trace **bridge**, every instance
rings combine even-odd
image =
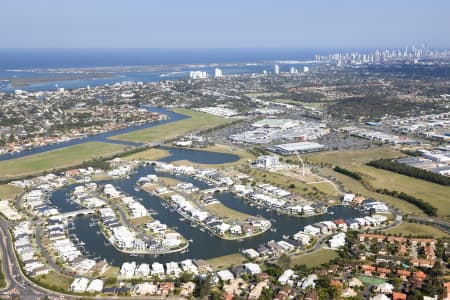
[[[80,209],[82,210],[78,210],[61,214],[62,217],[68,218],[72,218],[79,215],[83,215],[94,214],[95,212],[95,210],[93,209]]]

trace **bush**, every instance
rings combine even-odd
[[[357,173],[341,167],[340,166],[336,166],[332,169],[337,172],[353,178],[357,180],[361,180],[362,179],[361,175],[360,175]]]

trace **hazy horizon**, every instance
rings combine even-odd
[[[153,1],[136,0],[131,2],[115,0],[101,0],[95,1],[18,0],[4,2],[0,14],[0,48],[5,49],[208,49],[237,49],[274,48],[311,49],[330,48],[335,49],[396,48],[427,43],[434,48],[450,47],[448,37],[450,1],[439,0],[430,2],[398,0],[361,1],[357,0],[338,1],[326,0],[310,1],[288,0],[275,3],[269,0],[249,1],[232,0],[224,2],[202,0],[190,1],[173,0]]]

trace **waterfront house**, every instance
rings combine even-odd
[[[153,276],[161,276],[165,273],[163,264],[157,262],[153,262],[155,263],[152,263],[152,267],[151,274]]]
[[[314,227],[316,226],[308,225],[304,227],[304,232],[307,234],[314,236],[318,236],[321,232],[320,228]]]
[[[133,278],[135,273],[136,267],[136,262],[132,261],[134,262],[124,262],[121,267],[120,271],[120,275],[125,278],[128,279],[129,279]]]

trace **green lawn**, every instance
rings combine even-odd
[[[209,114],[181,108],[173,109],[174,112],[189,116],[189,118],[174,122],[153,127],[135,131],[111,137],[111,139],[143,143],[148,142],[152,142],[170,139],[192,132],[218,126],[232,121],[231,120]]]
[[[317,251],[309,254],[307,254],[296,256],[292,256],[291,259],[291,266],[293,267],[296,265],[305,265],[309,268],[316,267],[328,262],[338,256],[337,252],[334,251],[329,249],[321,249]]]
[[[16,195],[21,193],[23,190],[23,189],[17,186],[6,184],[2,184],[4,185],[0,185],[0,200],[11,199],[15,199]]]
[[[415,236],[428,236],[438,238],[444,237],[448,237],[448,234],[436,228],[429,225],[420,224],[403,222],[404,223],[389,229],[383,231],[390,234],[401,234],[404,236],[410,235]]]
[[[0,177],[2,179],[6,179],[19,176],[23,176],[44,171],[50,171],[55,168],[55,169],[73,166],[82,163],[82,162],[107,155],[110,155],[124,151],[128,147],[122,145],[99,142],[88,142],[85,143],[60,149],[49,151],[42,153],[0,162],[0,170],[2,170]]]
[[[61,274],[52,271],[48,273],[49,274],[38,276],[37,275],[36,280],[45,287],[61,291],[68,291],[72,282],[73,282],[74,278]]]
[[[211,267],[215,269],[230,268],[228,267],[239,265],[243,263],[248,260],[241,254],[239,253],[235,253],[233,254],[227,255],[210,259],[207,260]]]

